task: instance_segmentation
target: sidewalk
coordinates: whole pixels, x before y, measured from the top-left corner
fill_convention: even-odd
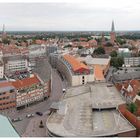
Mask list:
[[[39,116],[32,119],[31,120],[28,125],[25,132],[22,136],[23,137],[46,137],[46,125],[47,117],[49,116],[45,115],[43,116]],[[44,128],[41,128],[39,127],[41,119],[43,122]]]

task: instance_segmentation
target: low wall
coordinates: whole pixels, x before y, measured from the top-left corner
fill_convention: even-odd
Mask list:
[[[140,120],[138,120],[136,116],[129,111],[127,109],[125,104],[123,104],[118,107],[119,110],[122,114],[130,123],[136,127],[136,136],[139,136],[140,134]]]

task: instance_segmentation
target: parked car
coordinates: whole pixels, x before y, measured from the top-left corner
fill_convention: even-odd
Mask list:
[[[27,114],[26,117],[29,118],[34,117],[34,114]]]
[[[67,92],[66,91],[66,89],[63,89],[63,93]]]
[[[19,118],[12,119],[12,122],[22,121],[22,118],[18,117]]]
[[[42,116],[44,114],[41,112],[36,112],[37,115]]]

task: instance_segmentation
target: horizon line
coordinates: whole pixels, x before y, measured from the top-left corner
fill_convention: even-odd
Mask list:
[[[8,31],[4,31],[7,32],[112,32],[109,30],[6,30]],[[120,32],[133,31],[140,31],[140,30],[133,30],[129,29],[131,30],[118,30],[114,32]],[[0,31],[1,34],[3,31]]]

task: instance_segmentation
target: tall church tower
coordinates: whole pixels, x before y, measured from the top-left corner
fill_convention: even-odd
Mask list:
[[[3,23],[2,34],[2,39],[5,39],[6,38],[5,25]]]
[[[110,40],[112,44],[114,44],[116,39],[115,27],[114,26],[114,21],[112,21],[111,31],[110,36]]]

